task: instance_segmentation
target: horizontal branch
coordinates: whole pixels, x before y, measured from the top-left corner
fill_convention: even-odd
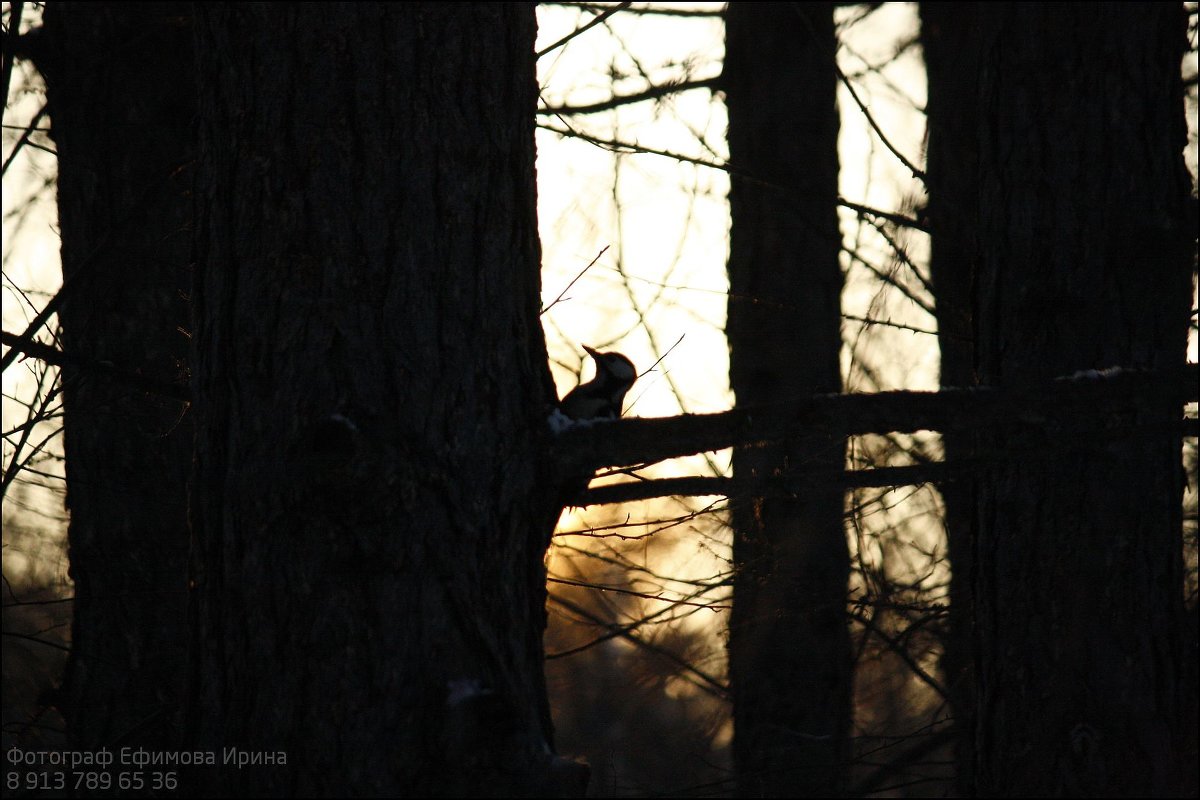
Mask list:
[[[628,481],[590,488],[571,500],[570,504],[580,507],[631,502],[671,496],[778,497],[791,497],[818,489],[834,489],[841,490],[939,484],[975,476],[1002,463],[1017,459],[1030,460],[1047,454],[1047,448],[1039,450],[992,450],[988,456],[906,466],[883,467],[838,471],[807,469],[793,469],[786,474],[750,478],[699,476]],[[1165,433],[1194,437],[1200,434],[1200,420],[1189,418],[1172,425],[1104,431],[1096,436],[1107,441],[1141,433]]]
[[[810,440],[815,436],[836,440],[851,435],[928,430],[946,432],[988,428],[1004,424],[1043,425],[1065,412],[1086,416],[1126,409],[1179,407],[1197,398],[1197,365],[1190,364],[1168,372],[1109,370],[1018,389],[978,388],[943,389],[937,392],[896,391],[871,394],[820,395],[789,404],[656,419],[630,419],[573,426],[557,436],[556,466],[566,474],[575,474],[600,467],[626,467],[733,447],[769,443],[803,435]],[[845,486],[873,486],[944,480],[946,465],[873,469],[854,478],[844,474],[829,478],[830,483]],[[679,478],[676,494],[729,494],[735,487],[723,478]],[[635,483],[629,488],[605,486],[605,503],[625,492],[630,500],[639,491]]]
[[[614,95],[607,100],[590,104],[573,106],[569,105],[553,106],[538,109],[537,113],[544,116],[551,115],[583,115],[611,110],[621,106],[660,98],[665,96],[701,88],[713,89],[717,86],[719,78],[710,78],[675,82],[650,87],[640,92],[628,95]]]
[[[623,9],[623,13],[638,15],[654,15],[676,17],[711,18],[720,18],[724,15],[724,10],[713,10],[678,8],[666,4],[658,6],[649,5],[645,6],[633,6]],[[540,5],[583,9],[598,12],[606,10],[612,7],[596,3],[580,2],[544,2]]]
[[[623,503],[670,496],[792,496],[802,489],[825,488],[866,488],[938,482],[957,473],[949,464],[929,464],[919,466],[891,467],[829,473],[796,473],[784,479],[748,480],[719,476],[699,476],[630,481],[591,488],[571,503],[582,506]]]

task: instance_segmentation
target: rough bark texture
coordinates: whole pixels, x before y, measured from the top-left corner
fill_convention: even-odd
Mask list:
[[[839,365],[841,273],[838,262],[836,113],[832,4],[733,3],[726,13],[726,55],[723,84],[727,96],[731,160],[738,175],[750,175],[763,180],[735,179],[730,192],[732,235],[729,269],[731,289],[727,329],[731,351],[731,380],[739,407],[759,408],[769,416],[773,404],[841,389]],[[845,607],[849,568],[841,491],[811,490],[789,498],[735,498],[733,516],[737,573],[729,642],[735,726],[734,754],[740,796],[819,796],[839,793],[850,713],[851,662]],[[732,466],[736,476],[764,476],[814,468],[841,471],[844,463],[844,439],[799,437],[785,444],[736,449]]]
[[[70,561],[75,596],[71,654],[59,699],[74,746],[82,750],[151,744],[168,749],[178,738],[177,716],[186,660],[186,491],[192,432],[183,404],[142,392],[78,364],[96,360],[168,385],[183,380],[187,348],[185,296],[190,278],[190,189],[195,95],[187,10],[184,6],[56,3],[47,8],[37,64],[46,77],[59,165],[58,196],[65,288],[59,315],[62,348],[74,361],[62,367]]]
[[[927,213],[931,236],[931,272],[937,310],[940,356],[940,382],[943,387],[970,387],[975,385],[973,304],[972,293],[977,259],[978,155],[978,6],[972,3],[921,3],[922,41],[928,78]],[[938,485],[943,499],[949,558],[951,563],[950,613],[941,666],[953,708],[957,786],[961,794],[971,794],[974,757],[974,675],[971,652],[972,603],[970,590],[975,514],[975,479],[965,471]],[[946,431],[942,437],[946,461],[964,464],[977,457],[973,431]]]
[[[1186,141],[1180,78],[1185,26],[1184,9],[1176,4],[1114,4],[1103,7],[993,3],[982,7],[980,170],[979,376],[984,384],[1011,387],[1095,368],[1173,368],[1184,361],[1196,216],[1182,154]],[[974,581],[978,678],[977,782],[983,795],[1161,795],[1185,790],[1184,772],[1195,772],[1195,754],[1180,749],[1195,721],[1181,669],[1186,641],[1181,582],[1181,444],[1178,436],[1154,427],[1180,418],[1180,405],[1169,400],[1139,402],[1118,413],[1059,415],[1048,434],[1014,426],[997,433],[997,442],[1038,444],[1045,454],[999,469],[982,484]],[[1123,440],[1092,440],[1092,432],[1108,427],[1130,432]]]
[[[286,765],[221,771],[217,788],[224,792],[313,795],[524,795],[567,791],[553,776],[540,647],[544,618],[544,551],[555,514],[536,507],[545,412],[553,397],[539,321],[539,253],[535,223],[533,6],[526,4],[404,4],[327,7],[200,6],[201,148],[194,382],[198,433],[192,513],[197,539],[201,649],[193,708],[197,746],[286,753]]]

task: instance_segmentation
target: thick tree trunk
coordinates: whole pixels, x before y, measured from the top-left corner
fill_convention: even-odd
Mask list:
[[[734,179],[730,195],[732,226],[728,334],[731,351],[731,380],[739,406],[770,408],[770,404],[841,390],[839,363],[841,274],[836,206],[838,165],[832,4],[733,3],[726,13],[726,57],[723,84],[728,99],[731,161],[737,175],[750,175],[761,180]],[[850,715],[851,660],[845,608],[849,569],[840,491],[813,490],[787,499],[734,498],[736,582],[729,643],[735,726],[734,754],[740,796],[805,796],[837,794],[842,784]],[[785,474],[792,469],[841,470],[844,465],[844,441],[812,438],[734,451],[735,476]]]
[[[1115,4],[1099,9],[1073,6],[993,3],[982,7],[980,173],[979,375],[986,385],[1014,387],[1086,370],[1175,368],[1184,361],[1196,213],[1181,153],[1186,143],[1180,75],[1185,26],[1184,8],[1175,4]],[[982,481],[974,583],[978,677],[977,779],[981,795],[1161,795],[1180,791],[1183,733],[1194,724],[1181,669],[1185,642],[1181,574],[1181,445],[1178,433],[1179,405],[1166,399],[1106,415],[1061,415],[1049,435],[1015,427],[997,433],[993,447],[1026,453]],[[1126,430],[1128,437],[1091,443],[1093,431]]]
[[[941,385],[947,387],[975,386],[974,359],[973,288],[977,259],[978,149],[978,103],[979,53],[978,6],[973,4],[921,3],[922,41],[928,77],[927,212],[931,233],[931,275],[935,293],[939,335]],[[949,558],[951,563],[950,612],[941,667],[953,707],[957,783],[960,794],[973,794],[974,732],[974,675],[971,652],[973,608],[970,585],[975,514],[975,479],[968,473],[939,485],[943,499]],[[974,433],[947,431],[942,435],[946,461],[962,463],[975,457]]]
[[[532,115],[535,103],[533,5],[409,3],[328,7],[200,6],[202,152],[194,381],[198,434],[192,517],[198,541],[201,649],[193,709],[197,746],[285,754],[286,764],[224,771],[217,788],[228,793],[391,795],[523,795],[566,791],[553,778],[542,666],[544,551],[555,514],[538,507],[542,448],[552,390],[540,328]]]
[[[63,348],[70,357],[98,361],[167,384],[182,381],[187,350],[185,297],[190,278],[190,161],[193,151],[194,79],[188,10],[185,6],[54,3],[47,8],[37,64],[46,78],[59,166],[58,190],[64,286],[59,313]],[[151,744],[164,749],[178,741],[178,715],[186,656],[186,491],[192,432],[183,404],[135,390],[96,371],[67,364],[62,370],[71,577],[75,586],[71,652],[59,700],[73,745],[82,750]]]

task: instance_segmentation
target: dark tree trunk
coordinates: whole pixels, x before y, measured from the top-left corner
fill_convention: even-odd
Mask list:
[[[735,175],[730,194],[732,225],[728,334],[731,351],[731,380],[739,406],[764,408],[816,394],[840,391],[840,298],[839,235],[836,214],[838,129],[832,4],[733,3],[726,13],[726,56],[723,83],[729,109],[729,142]],[[734,755],[740,796],[820,796],[841,791],[850,716],[851,661],[845,605],[849,571],[841,492],[813,490],[787,499],[734,498],[736,584],[729,643],[735,726]],[[784,474],[795,468],[837,472],[844,467],[844,441],[812,438],[734,451],[735,476]]]
[[[553,776],[540,645],[544,619],[544,551],[555,514],[538,505],[542,449],[552,389],[540,327],[532,114],[535,104],[533,5],[410,3],[329,7],[200,6],[201,138],[194,386],[198,434],[192,509],[198,543],[201,647],[193,716],[198,747],[286,753],[286,764],[223,771],[217,788],[223,792],[313,795],[524,795],[567,791]]]
[[[975,384],[974,363],[973,286],[976,269],[978,182],[978,6],[972,3],[921,3],[922,42],[928,76],[927,213],[931,234],[931,275],[935,293],[939,335],[941,386],[966,388]],[[970,592],[975,496],[975,478],[965,473],[941,484],[951,572],[949,623],[945,634],[942,670],[954,711],[956,780],[960,794],[971,795],[974,739],[974,675],[971,652],[972,601]],[[945,460],[960,463],[974,457],[974,436],[967,431],[944,432]]]
[[[59,313],[63,349],[69,356],[96,361],[167,384],[182,381],[187,350],[185,297],[190,278],[190,184],[195,95],[189,12],[185,6],[54,3],[47,8],[37,63],[46,78],[59,166],[58,190],[64,286]],[[164,749],[178,741],[178,715],[186,656],[186,488],[193,431],[183,405],[114,381],[100,372],[68,364],[62,368],[70,559],[75,598],[71,650],[60,698],[72,744],[82,750],[151,744]]]
[[[1114,4],[1103,7],[994,3],[982,7],[980,167],[978,318],[980,379],[986,385],[1014,387],[1099,368],[1177,368],[1185,358],[1196,216],[1182,154],[1186,141],[1179,67],[1186,43],[1184,8],[1177,4]],[[1180,406],[1166,397],[1158,403],[1134,404],[1120,414],[1059,416],[1047,435],[1015,427],[997,433],[992,446],[1011,457],[981,484],[975,582],[978,695],[977,782],[983,795],[1161,795],[1181,791],[1182,769],[1195,773],[1194,754],[1180,754],[1183,735],[1195,722],[1181,671],[1185,641],[1181,573],[1181,477]],[[1122,429],[1128,436],[1093,441],[1095,431]]]

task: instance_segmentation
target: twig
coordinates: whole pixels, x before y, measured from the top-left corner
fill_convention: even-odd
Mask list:
[[[729,164],[722,164],[700,158],[688,156],[678,153],[610,139],[603,139],[572,129],[568,126],[566,130],[543,123],[537,123],[536,127],[564,136],[577,138],[613,152],[636,153],[656,155],[725,172],[734,177],[753,181],[762,185],[787,191],[789,187],[779,185],[752,175]],[[897,225],[908,227],[925,232],[929,231],[928,225],[917,219],[893,212],[884,211],[838,197],[836,203],[855,212],[887,220]]]
[[[709,78],[652,86],[643,91],[630,95],[619,96],[615,94],[607,100],[580,106],[548,106],[537,110],[538,115],[585,115],[610,110],[623,105],[627,105],[700,88],[715,89],[718,83],[719,78]]]
[[[547,312],[563,299],[566,294],[570,289],[604,254],[609,249],[609,245],[605,245],[599,252],[567,285],[554,301],[539,312],[539,316]]]
[[[8,169],[22,149],[27,143],[35,130],[38,130],[37,125],[48,110],[48,104],[44,104],[34,116],[16,143],[13,149],[0,168],[0,176],[6,174]],[[47,148],[39,148],[51,152]]]
[[[564,45],[571,40],[604,21],[616,13],[629,7],[633,3],[629,2],[623,2],[616,6],[611,8],[600,14],[584,25],[576,29],[551,45],[536,53],[535,57],[539,59],[548,53]]]

